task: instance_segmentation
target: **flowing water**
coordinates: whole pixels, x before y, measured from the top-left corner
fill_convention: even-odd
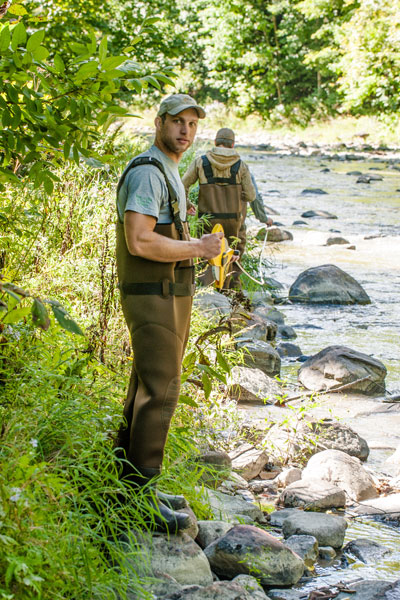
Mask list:
[[[299,274],[308,268],[325,264],[335,264],[355,278],[369,295],[372,304],[363,306],[308,306],[285,303],[278,307],[285,317],[286,324],[294,327],[298,338],[292,342],[299,344],[304,355],[311,355],[332,344],[341,344],[373,356],[384,363],[388,371],[386,381],[387,393],[378,398],[334,394],[323,396],[313,414],[318,417],[325,416],[330,408],[333,416],[342,420],[368,441],[371,451],[367,465],[382,473],[393,474],[384,461],[400,444],[400,403],[389,403],[390,395],[400,394],[400,170],[396,169],[397,164],[383,157],[358,160],[283,155],[245,150],[242,154],[255,176],[265,204],[279,213],[271,216],[293,234],[294,240],[265,246],[263,258],[270,264],[265,274],[278,280],[284,287],[280,294],[284,296]],[[376,565],[364,565],[357,560],[344,571],[339,568],[339,559],[327,567],[321,565],[316,568],[322,585],[341,580],[362,578],[393,579],[400,576],[400,530],[371,522],[351,522],[347,534],[347,541],[361,536],[373,539],[392,549],[394,553]],[[334,219],[313,218],[305,219],[300,215],[307,210],[324,210],[338,217]],[[290,380],[295,380],[300,363],[286,362],[282,367],[282,375]],[[356,184],[358,177],[350,171],[382,176],[382,180]],[[349,244],[326,246],[326,240],[332,236],[342,236]],[[308,188],[319,188],[328,193],[322,195],[301,193]],[[262,227],[254,218],[249,217],[248,228]],[[307,221],[302,225],[292,225],[295,220]]]

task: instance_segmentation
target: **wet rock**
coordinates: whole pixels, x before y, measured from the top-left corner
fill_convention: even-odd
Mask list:
[[[307,419],[306,423],[300,424],[300,433],[304,432],[304,436],[309,439],[311,435],[315,443],[315,453],[327,449],[333,449],[340,450],[363,461],[367,460],[369,453],[369,448],[367,442],[350,427],[340,422],[336,422],[329,419],[317,420]]]
[[[380,544],[372,540],[362,538],[360,539],[352,540],[343,548],[343,552],[352,554],[354,556],[364,563],[376,563],[382,559],[385,556],[391,553],[391,550]]]
[[[359,459],[358,459],[338,450],[326,450],[316,454],[310,458],[305,469],[303,470],[302,481],[319,479],[322,481],[327,481],[345,491],[350,499],[356,501],[360,501],[374,498],[378,495],[372,478],[363,467]]]
[[[311,210],[305,212],[300,215],[304,218],[315,218],[315,217],[327,219],[337,219],[337,216],[334,215],[326,211],[322,210]]]
[[[298,468],[294,467],[289,468],[285,469],[275,478],[274,483],[276,483],[278,487],[283,487],[285,488],[290,485],[301,480],[302,474],[302,470]]]
[[[320,188],[306,188],[300,193],[303,195],[327,195],[327,192]]]
[[[204,493],[205,500],[209,503],[212,513],[216,519],[228,522],[237,522],[239,519],[248,517],[251,521],[264,522],[264,516],[261,510],[255,505],[238,496],[232,496],[218,491],[205,488]]]
[[[285,319],[283,313],[275,308],[265,307],[260,307],[258,305],[254,311],[254,314],[258,315],[259,317],[275,323],[278,325],[284,324]]]
[[[254,403],[274,403],[277,397],[282,396],[282,391],[277,381],[267,375],[262,370],[247,367],[237,366],[232,369],[228,381],[228,392],[231,397],[236,398],[239,402]]]
[[[300,220],[295,220],[292,225],[307,225],[307,222]]]
[[[280,229],[281,228],[277,226],[273,226],[267,229],[267,241],[272,242],[280,242],[289,240],[293,240],[293,236],[292,233],[286,230]]]
[[[243,347],[246,351],[244,354],[244,362],[246,366],[259,369],[268,375],[276,375],[280,373],[281,360],[279,355],[275,349],[268,343],[263,341],[255,341],[250,343],[244,342],[240,342],[236,345],[240,348]]]
[[[287,486],[280,496],[278,502],[286,507],[301,507],[307,510],[323,510],[331,508],[335,508],[344,507],[346,502],[346,493],[339,487],[335,486],[327,482],[309,478],[305,480],[296,481]]]
[[[356,182],[357,183],[362,183],[369,184],[371,180],[371,178],[369,175],[365,175],[363,174],[359,176]]]
[[[194,299],[194,306],[201,312],[209,317],[215,316],[226,315],[230,314],[231,310],[231,305],[228,298],[219,292],[207,291],[207,292],[200,290],[196,295]]]
[[[214,572],[219,576],[231,578],[241,574],[257,574],[257,577],[262,585],[290,585],[296,583],[303,574],[304,564],[300,558],[282,543],[266,532],[253,526],[237,525],[230,530],[227,534],[206,548],[205,553]]]
[[[295,344],[288,342],[280,342],[276,348],[277,351],[281,357],[296,357],[301,356],[302,352],[299,346]]]
[[[173,577],[180,585],[198,585],[211,584],[213,580],[208,560],[199,545],[194,542],[187,534],[171,535],[155,534],[149,539],[145,538],[141,541],[140,548],[146,553],[153,572],[163,573]],[[143,541],[147,539],[147,544]]]
[[[185,587],[180,591],[163,597],[159,600],[251,600],[256,599],[263,600],[268,599],[264,592],[258,594],[258,596],[254,596],[243,587],[240,583],[236,583],[231,581],[220,581],[204,587],[192,586]]]
[[[297,590],[283,589],[269,589],[268,593],[271,600],[304,600],[304,593]]]
[[[153,578],[144,585],[144,588],[155,597],[163,597],[168,594],[175,593],[182,590],[183,586],[177,582],[174,578],[164,573],[155,573]],[[128,600],[137,600],[132,597],[128,596]]]
[[[369,174],[370,181],[382,181],[383,179],[384,178],[380,175],[376,174]]]
[[[287,538],[293,535],[313,535],[317,540],[319,545],[324,546],[331,546],[334,548],[340,548],[343,544],[347,524],[344,518],[323,513],[313,512],[305,512],[299,511],[299,514],[290,516],[283,521],[282,530],[284,537]]]
[[[330,546],[321,546],[323,547],[319,547],[319,557],[321,560],[330,561],[334,560],[336,556],[336,552],[335,549]]]
[[[400,580],[392,583],[380,580],[367,580],[355,583],[348,586],[348,587],[356,592],[351,594],[351,600],[397,600],[400,596]],[[342,592],[336,596],[335,600],[348,600],[350,594],[346,592]]]
[[[278,331],[279,337],[280,337],[284,339],[293,339],[297,338],[297,335],[293,327],[286,325],[279,325],[278,327]]]
[[[256,477],[263,469],[268,462],[268,456],[264,450],[252,447],[251,449],[247,449],[239,454],[234,451],[230,454],[232,461],[232,468],[239,473],[242,477],[248,481]]]
[[[243,574],[239,575],[232,580],[233,583],[238,583],[249,593],[252,600],[269,600],[263,589],[260,585],[255,577],[248,575]]]
[[[204,549],[207,546],[225,534],[233,527],[232,523],[228,523],[224,521],[213,521],[200,520],[198,523],[199,530],[198,535],[195,541],[198,543],[200,547]]]
[[[295,508],[284,508],[284,509],[273,511],[275,512],[270,513],[269,518],[269,522],[271,526],[276,527],[282,527],[285,520],[290,517],[303,514],[303,511]]]
[[[301,366],[298,372],[298,380],[306,389],[317,391],[329,390],[346,385],[346,393],[360,393],[373,396],[382,394],[385,389],[385,378],[387,371],[385,366],[378,360],[370,356],[343,346],[330,346],[311,357]]]
[[[292,549],[304,562],[307,567],[311,567],[316,561],[318,557],[318,543],[317,539],[313,536],[309,535],[292,535],[285,540],[285,545]]]
[[[335,265],[328,264],[310,268],[300,274],[292,285],[289,290],[289,300],[295,303],[312,304],[370,304],[370,299],[360,284],[350,275]]]
[[[362,174],[362,172],[360,171],[349,171],[351,172],[347,172],[346,174],[352,176],[361,176]]]
[[[334,237],[334,236],[328,238],[326,244],[327,246],[336,245],[342,245],[349,244],[348,240],[345,239],[345,238],[338,236]]]
[[[220,485],[218,489],[223,492],[231,495],[235,493],[239,490],[247,490],[249,487],[249,482],[245,479],[239,474],[234,471],[232,471],[227,479]]]
[[[374,515],[383,520],[392,521],[399,521],[400,525],[400,493],[395,493],[380,497],[360,503],[354,510],[355,513],[361,515]]]
[[[356,246],[354,245],[349,245],[351,246],[347,246],[346,249],[349,250],[356,250]]]
[[[330,172],[330,169],[326,167],[322,169],[321,168],[321,172],[325,173]]]
[[[249,326],[241,330],[239,340],[246,340],[250,341],[256,339],[264,341],[273,341],[275,340],[278,328],[277,324],[271,320],[265,318],[258,314],[253,313],[247,321]]]

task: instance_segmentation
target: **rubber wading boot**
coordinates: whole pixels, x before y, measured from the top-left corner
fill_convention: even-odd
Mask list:
[[[189,528],[191,524],[191,518],[185,513],[179,512],[173,509],[173,504],[175,499],[175,506],[180,505],[179,508],[183,508],[186,501],[182,496],[175,496],[158,492],[155,487],[155,477],[160,474],[158,469],[143,469],[133,471],[122,480],[128,487],[142,496],[141,509],[148,512],[142,515],[146,523],[150,528],[160,532],[176,533],[177,531]],[[168,500],[169,506],[163,503],[161,496],[167,502]]]

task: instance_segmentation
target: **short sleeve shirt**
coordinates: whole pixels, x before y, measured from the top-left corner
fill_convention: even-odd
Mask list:
[[[171,223],[173,219],[168,199],[168,190],[164,175],[156,166],[148,165],[142,165],[129,170],[132,160],[126,168],[127,174],[118,194],[117,201],[117,208],[120,220],[123,221],[125,211],[132,211],[155,217],[160,224]],[[166,174],[177,196],[179,203],[181,220],[186,221],[186,201],[185,190],[181,180],[177,164],[157,147],[153,145],[150,149],[134,158],[149,156],[157,159],[162,163]]]

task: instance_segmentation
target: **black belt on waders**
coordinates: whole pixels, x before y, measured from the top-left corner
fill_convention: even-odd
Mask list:
[[[207,156],[203,154],[202,158],[203,170],[208,184],[215,184],[236,185],[237,183],[236,179],[241,163],[240,159],[230,167],[230,178],[218,177],[214,176],[211,164]],[[213,219],[234,219],[239,220],[242,216],[240,212],[198,212],[199,217],[206,215]]]
[[[181,282],[177,281],[173,282],[166,278],[157,282],[134,282],[120,283],[119,288],[124,295],[159,295],[165,298],[172,296],[193,296],[195,292],[194,275],[194,266],[187,266],[179,267],[179,261],[173,271],[181,271],[189,269],[192,271],[191,282]],[[127,175],[131,169],[140,166],[149,164],[158,168],[164,176],[168,191],[168,201],[174,225],[179,235],[179,239],[183,240],[184,227],[180,217],[179,203],[177,195],[166,174],[162,163],[157,159],[150,156],[135,158],[124,172],[118,183],[117,190],[117,197]]]

